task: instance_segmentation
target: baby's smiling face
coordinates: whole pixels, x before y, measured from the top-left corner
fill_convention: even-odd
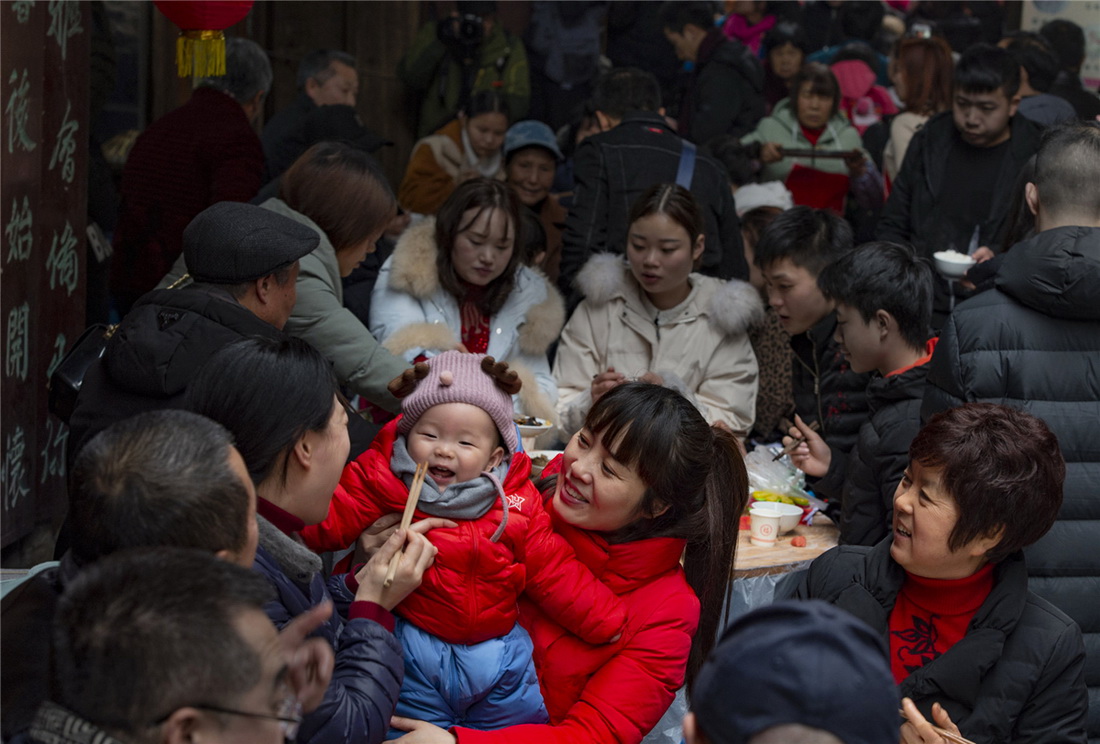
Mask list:
[[[428,473],[440,491],[451,485],[476,479],[483,471],[494,469],[503,460],[505,453],[498,430],[490,415],[479,407],[467,403],[451,402],[437,405],[428,409],[411,428],[407,436],[407,450],[415,463],[428,463]]]

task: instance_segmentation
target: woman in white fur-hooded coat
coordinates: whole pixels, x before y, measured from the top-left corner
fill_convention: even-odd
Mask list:
[[[562,433],[567,437],[581,428],[595,392],[622,379],[646,377],[678,390],[694,403],[710,424],[721,423],[743,437],[753,425],[759,368],[746,331],[764,316],[759,295],[751,285],[739,280],[725,281],[691,272],[691,255],[687,260],[672,258],[670,231],[678,225],[683,238],[694,234],[697,252],[701,255],[703,237],[691,219],[690,194],[677,186],[665,184],[652,189],[633,207],[625,257],[615,254],[599,254],[590,259],[578,275],[576,282],[585,297],[568,321],[557,349],[554,372],[559,387],[558,412]],[[672,286],[674,306],[659,310],[663,298],[659,290]],[[644,290],[639,275],[654,291]]]
[[[460,300],[441,281],[435,217],[423,221],[408,229],[399,240],[393,253],[381,268],[372,296],[369,329],[390,352],[411,362],[421,355],[430,357],[447,350],[458,348],[463,338],[463,320]],[[502,304],[488,319],[488,346],[484,353],[507,362],[520,376],[523,384],[514,401],[516,412],[556,422],[557,385],[551,373],[547,353],[549,346],[559,337],[564,321],[564,306],[559,293],[541,272],[517,262],[512,267],[514,282]],[[459,197],[467,190],[461,187],[454,195]]]

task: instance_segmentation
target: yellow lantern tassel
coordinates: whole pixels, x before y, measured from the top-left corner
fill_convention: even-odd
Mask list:
[[[225,37],[223,31],[199,30],[182,31],[177,39],[176,52],[177,71],[180,77],[192,77],[199,78],[225,75]]]

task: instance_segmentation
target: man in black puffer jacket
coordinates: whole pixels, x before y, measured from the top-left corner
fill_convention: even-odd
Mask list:
[[[1100,231],[1100,129],[1090,124],[1071,124],[1047,131],[1039,151],[1035,184],[1028,184],[1027,201],[1036,217],[1039,234],[1010,248],[995,279],[996,287],[958,306],[946,325],[932,360],[922,412],[924,417],[967,401],[992,401],[1024,409],[1044,420],[1057,436],[1067,464],[1063,506],[1051,531],[1026,553],[1032,590],[1069,614],[1083,629],[1089,655],[1086,669],[1091,705],[1089,739],[1100,740],[1100,549],[1100,448],[1097,444],[1100,411]]]
[[[714,26],[712,4],[707,2],[665,2],[662,7],[661,17],[664,34],[674,48],[679,59],[693,64],[693,71],[679,108],[678,131],[682,136],[702,146],[720,135],[742,136],[752,131],[764,115],[763,70],[760,63],[743,43],[728,38]]]

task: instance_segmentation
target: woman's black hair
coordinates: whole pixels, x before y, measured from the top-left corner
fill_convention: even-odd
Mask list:
[[[478,303],[479,310],[487,316],[495,314],[504,304],[515,285],[515,274],[525,260],[522,223],[519,217],[520,203],[513,190],[502,181],[486,178],[475,178],[460,184],[441,206],[436,216],[435,235],[437,250],[437,269],[441,286],[461,302],[465,298],[467,290],[455,272],[453,262],[453,248],[457,236],[472,225],[486,210],[501,209],[507,218],[514,236],[512,255],[503,273],[486,287]],[[463,215],[470,210],[477,210],[472,219],[464,220]]]
[[[683,563],[687,580],[700,599],[701,609],[699,625],[693,641],[687,671],[689,688],[716,639],[736,548],[739,518],[748,498],[747,471],[735,436],[727,430],[711,427],[691,402],[672,389],[641,382],[623,384],[602,395],[589,411],[584,428],[600,438],[618,462],[635,470],[647,487],[639,506],[637,520],[608,537],[611,543],[622,543],[658,537],[682,538],[688,541]]]
[[[232,343],[211,356],[188,386],[184,406],[221,424],[232,433],[253,481],[257,486],[272,476],[278,464],[280,478],[285,480],[289,455],[295,444],[309,431],[321,431],[326,428],[333,412],[334,399],[344,402],[332,367],[325,357],[305,341],[292,337],[277,339],[251,337]]]
[[[488,113],[501,113],[511,123],[511,117],[506,98],[499,92],[495,90],[481,90],[472,94],[463,109],[463,114],[469,119]]]
[[[807,36],[802,26],[792,21],[779,21],[770,29],[766,32],[762,40],[762,56],[766,59],[768,54],[774,49],[789,43],[802,51],[804,56],[811,52]]]
[[[1027,203],[1025,193],[1027,183],[1035,181],[1037,155],[1033,154],[1024,164],[1017,175],[1013,188],[1012,198],[1006,219],[998,240],[1002,251],[1006,251],[1014,245],[1034,235],[1036,231],[1036,218]]]

